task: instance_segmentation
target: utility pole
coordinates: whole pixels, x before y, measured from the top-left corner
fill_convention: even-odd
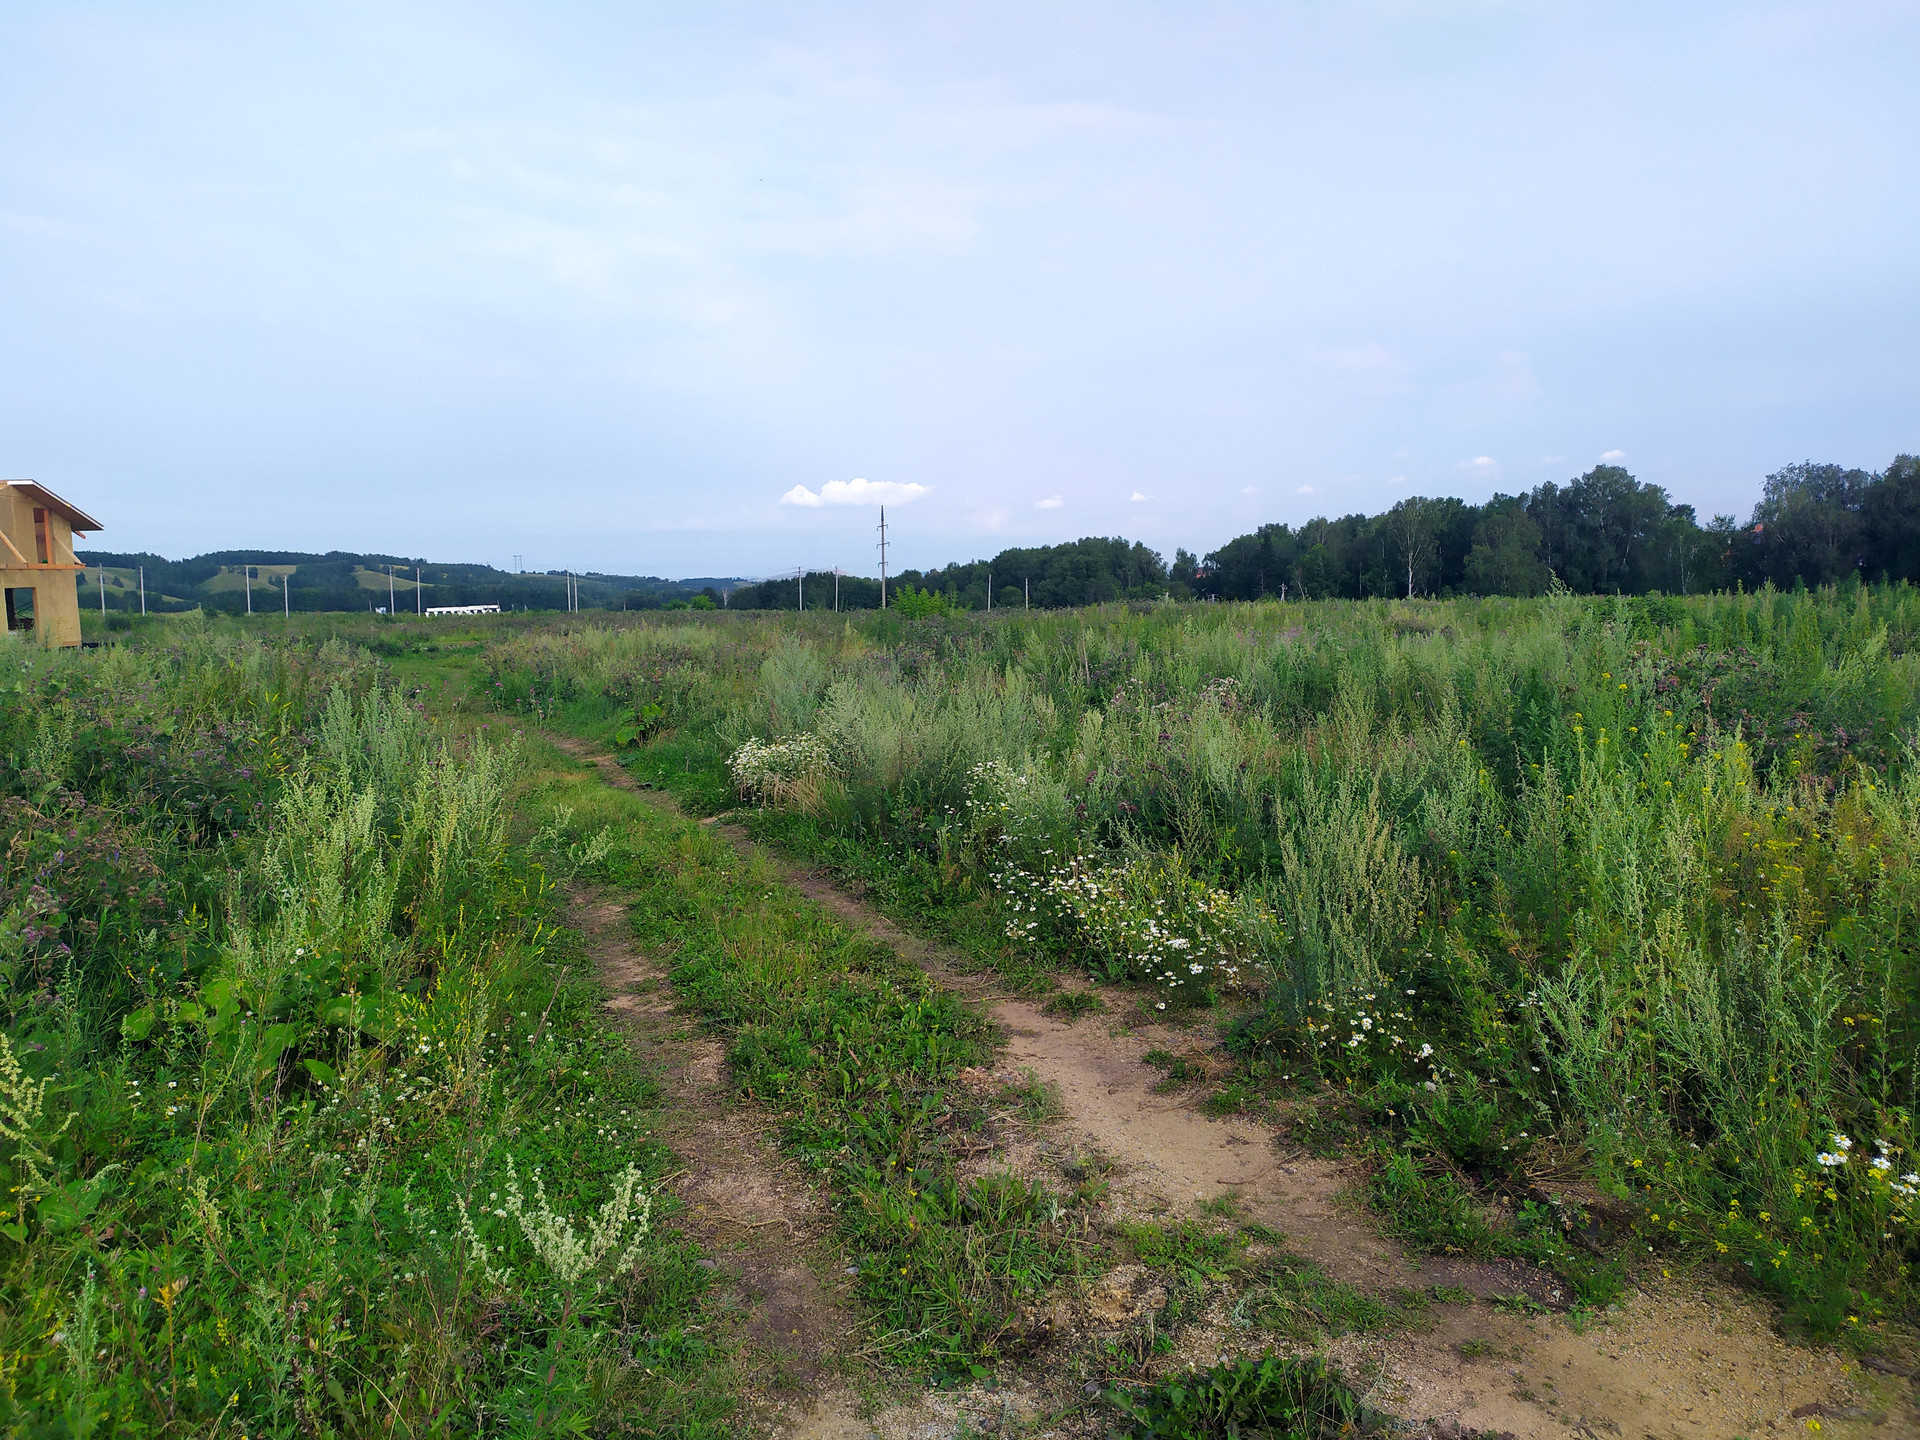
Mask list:
[[[105,567],[103,563],[99,571],[99,585],[100,609],[103,620],[106,614],[105,593]]]
[[[517,552],[514,556],[514,568],[516,573],[524,573],[523,555]]]
[[[139,568],[139,587],[140,593],[141,613],[143,617],[147,614],[146,602],[144,592],[144,565]]]
[[[291,571],[282,577],[283,601],[283,618],[290,620],[290,587]]]
[[[993,594],[992,587],[992,573],[990,569],[987,578],[987,611],[990,615],[992,609]]]
[[[243,575],[245,579],[246,597],[246,612],[250,617],[252,613],[251,606],[251,572],[253,567],[249,565],[243,565]]]
[[[799,611],[804,614],[804,567],[798,567],[796,573],[798,588]]]
[[[1030,597],[1030,582],[1027,578],[1023,577],[1023,593],[1025,609],[1030,610],[1031,606]]]
[[[878,528],[880,536],[879,544],[881,577],[880,596],[880,609],[886,609],[887,555],[887,526],[885,518],[884,504],[880,508],[880,522]]]
[[[834,574],[834,612],[838,614],[840,609],[839,584],[841,572],[840,567],[835,567]]]
[[[416,590],[416,611],[417,615],[423,614],[423,604],[420,577],[421,573],[420,566],[415,566]]]
[[[393,565],[389,562],[389,586],[390,594],[387,612],[390,618],[394,616],[396,610]]]

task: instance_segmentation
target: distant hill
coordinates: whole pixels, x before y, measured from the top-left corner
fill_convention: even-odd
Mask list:
[[[239,614],[247,609],[249,585],[246,568],[250,566],[253,610],[362,611],[387,605],[392,566],[391,593],[396,610],[428,606],[498,604],[504,609],[553,610],[566,608],[567,583],[563,572],[514,573],[479,564],[437,563],[413,557],[345,552],[221,551],[177,561],[153,554],[80,550],[76,557],[94,569],[84,578],[84,601],[98,605],[100,570],[104,568],[108,609],[138,611],[140,575],[144,567],[147,609],[158,613],[203,608]],[[718,606],[726,594],[748,582],[732,577],[663,578],[589,573],[576,577],[579,606],[596,609],[655,609],[704,595]]]

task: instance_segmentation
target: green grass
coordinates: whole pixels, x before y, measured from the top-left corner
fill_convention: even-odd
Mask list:
[[[1341,1379],[1320,1360],[1271,1357],[1258,1361],[1244,1360],[1183,1374],[1142,1389],[1111,1389],[1104,1398],[1121,1417],[1120,1435],[1137,1440],[1233,1440],[1240,1436],[1274,1440],[1323,1440],[1387,1432],[1391,1425],[1367,1410]]]
[[[583,807],[576,829],[613,823],[618,843],[598,873],[628,901],[636,941],[665,958],[678,1003],[727,1043],[730,1069],[742,1096],[773,1113],[783,1145],[825,1180],[835,1198],[839,1236],[858,1275],[856,1287],[871,1320],[868,1351],[892,1365],[937,1375],[971,1374],[1032,1344],[1022,1310],[1068,1275],[1077,1274],[1094,1242],[1085,1201],[1001,1173],[963,1179],[954,1154],[971,1102],[950,1084],[956,1071],[988,1058],[992,1034],[981,1015],[886,946],[844,927],[795,890],[764,859],[744,857],[724,838],[584,776],[568,800]],[[1052,1114],[1056,1101],[1031,1082],[1009,1090],[1008,1100],[1035,1121]]]
[[[1068,965],[1121,984],[1145,1016],[1170,1022],[1220,1003],[1240,1013],[1215,1109],[1250,1114],[1316,1089],[1344,1097],[1293,1126],[1313,1146],[1399,1149],[1442,1166],[1471,1203],[1553,1204],[1528,1178],[1543,1146],[1633,1217],[1630,1251],[1729,1266],[1776,1297],[1790,1326],[1829,1336],[1919,1315],[1920,1203],[1916,1051],[1920,1053],[1920,591],[1848,585],[1832,591],[1684,597],[1112,607],[1046,615],[680,618],[549,634],[515,628],[489,652],[481,687],[503,710],[613,731],[659,712],[631,762],[700,806],[737,805],[724,764],[749,738],[773,746],[775,772],[749,777],[756,833],[866,889],[888,913],[1037,995]],[[1441,1194],[1419,1210],[1435,1244],[1486,1247],[1466,1213]],[[1585,1264],[1536,1223],[1493,1227],[1579,1277]]]
[[[1087,1015],[1101,1013],[1107,1008],[1103,999],[1090,991],[1078,990],[1064,990],[1050,996],[1041,1008],[1043,1013],[1062,1020],[1070,1024]]]
[[[579,1428],[608,1413],[641,1417],[649,1434],[731,1434],[738,1348],[708,1312],[709,1276],[662,1193],[644,1219],[634,1207],[678,1162],[658,1141],[660,1085],[600,1015],[600,992],[539,864],[511,836],[548,805],[514,742],[442,727],[403,702],[365,652],[338,645],[265,647],[187,623],[139,649],[24,657],[0,686],[0,1086],[6,1126],[0,1154],[12,1201],[0,1241],[0,1415],[19,1433],[149,1436],[445,1433],[477,1416],[516,1434]],[[574,1266],[535,1235],[622,1210],[621,1248]]]
[[[1295,1340],[1321,1345],[1342,1334],[1404,1328],[1422,1323],[1426,1298],[1409,1291],[1385,1298],[1330,1279],[1319,1267],[1292,1255],[1280,1255],[1259,1266],[1235,1302],[1232,1314],[1236,1322],[1260,1327]]]

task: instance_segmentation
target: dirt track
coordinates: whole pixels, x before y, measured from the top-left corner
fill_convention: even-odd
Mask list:
[[[1773,1333],[1767,1308],[1712,1279],[1654,1277],[1579,1330],[1561,1315],[1516,1316],[1481,1306],[1433,1306],[1429,1329],[1336,1340],[1329,1353],[1368,1401],[1414,1421],[1441,1421],[1531,1440],[1694,1437],[1920,1435],[1920,1406],[1909,1383],[1867,1374],[1840,1352],[1788,1345]],[[1190,1046],[1186,1036],[1115,1027],[1099,1014],[1066,1024],[1025,1001],[993,995],[991,977],[969,975],[958,957],[903,930],[829,878],[759,849],[795,886],[851,927],[869,931],[985,1007],[1009,1035],[1000,1071],[1029,1071],[1053,1087],[1065,1111],[1039,1142],[1050,1154],[1097,1153],[1113,1163],[1111,1201],[1117,1216],[1180,1216],[1226,1191],[1239,1197],[1242,1215],[1285,1232],[1289,1246],[1344,1282],[1375,1292],[1444,1284],[1486,1297],[1524,1291],[1549,1307],[1565,1304],[1553,1278],[1523,1265],[1409,1258],[1347,1196],[1355,1177],[1337,1163],[1282,1153],[1271,1130],[1248,1119],[1209,1119],[1153,1088],[1158,1077],[1140,1058],[1149,1048]],[[1020,1421],[1017,1392],[1000,1391],[973,1408],[966,1394],[914,1397],[864,1417],[845,1386],[827,1381],[812,1404],[796,1404],[786,1433],[804,1437],[952,1436],[957,1426]],[[1175,1361],[1197,1363],[1270,1346],[1217,1314],[1188,1329]],[[672,801],[639,785],[612,757],[572,738],[553,737],[560,749],[596,767],[606,781],[672,811]],[[741,827],[721,826],[735,846],[757,848]],[[1008,1154],[992,1160],[1022,1166],[1030,1157]]]

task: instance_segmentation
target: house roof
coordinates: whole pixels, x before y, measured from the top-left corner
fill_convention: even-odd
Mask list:
[[[5,483],[43,506],[56,510],[67,519],[71,528],[77,532],[94,532],[104,529],[103,525],[78,508],[32,480],[12,480]]]

